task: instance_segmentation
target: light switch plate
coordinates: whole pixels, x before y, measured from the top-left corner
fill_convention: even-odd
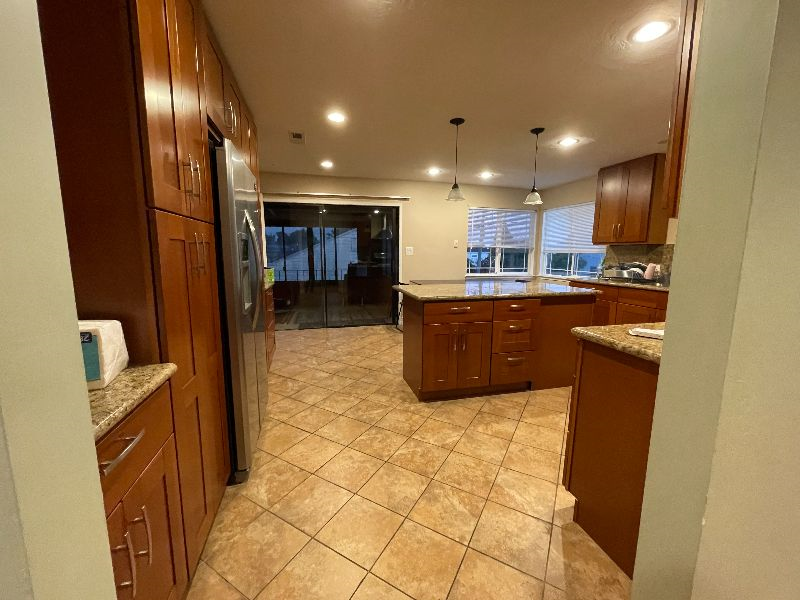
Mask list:
[[[453,241],[453,248],[458,248],[458,243],[460,242],[456,239],[454,240]]]
[[[405,254],[408,256],[410,256],[414,254],[414,249],[412,246],[409,246],[405,247]]]

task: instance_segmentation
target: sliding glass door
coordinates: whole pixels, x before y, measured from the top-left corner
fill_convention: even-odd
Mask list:
[[[397,299],[391,288],[398,279],[399,250],[397,234],[398,207],[328,205],[264,202],[267,248],[267,264],[275,269],[274,293],[276,312],[276,328],[281,329],[331,327],[393,323],[396,319]]]

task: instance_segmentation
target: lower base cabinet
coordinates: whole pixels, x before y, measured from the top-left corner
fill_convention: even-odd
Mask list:
[[[665,321],[668,298],[668,292],[615,286],[577,281],[570,281],[569,286],[588,289],[594,289],[598,291],[593,311],[592,324],[600,326],[619,324],[633,324],[659,322]]]
[[[169,386],[165,384],[98,442],[97,449],[101,481],[106,509],[109,540],[118,600],[179,600],[187,588],[188,575],[182,519],[177,457],[169,400]]]

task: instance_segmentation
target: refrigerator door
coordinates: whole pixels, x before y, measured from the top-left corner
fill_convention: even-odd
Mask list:
[[[256,330],[263,308],[263,275],[261,237],[259,233],[260,207],[255,177],[249,170],[230,141],[225,139],[224,146],[217,149],[217,158],[221,239],[227,337],[226,357],[230,382],[228,389],[233,428],[232,434],[233,448],[232,462],[235,481],[244,481],[252,464],[252,458],[260,432],[266,400],[266,380],[259,390],[260,361],[266,366],[266,354],[260,354],[258,336],[265,334]]]

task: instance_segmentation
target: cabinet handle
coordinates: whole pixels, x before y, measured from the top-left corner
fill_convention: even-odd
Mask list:
[[[201,258],[200,243],[198,234],[195,231],[194,236],[196,249],[197,259],[197,272],[205,271],[205,261]]]
[[[619,224],[618,227],[618,236],[620,239],[623,235],[624,229],[624,224]]]
[[[520,327],[516,325],[510,325],[505,329],[508,331],[514,331],[520,329]]]
[[[142,516],[136,518],[131,521],[131,524],[144,523],[147,537],[147,550],[139,551],[135,553],[135,557],[144,556],[148,556],[148,566],[152,565],[153,561],[152,550],[152,531],[148,513],[145,504],[140,509]]]
[[[453,352],[456,352],[457,350],[458,335],[457,333],[453,333],[452,335],[453,343]]]
[[[461,337],[462,343],[462,352],[466,351],[466,333],[462,333]]]
[[[507,363],[511,364],[524,362],[522,361],[525,360],[521,357],[516,357],[512,358],[507,358]]]
[[[510,311],[517,312],[524,310],[524,306],[519,304],[513,304],[508,307],[509,312]]]
[[[201,166],[198,159],[195,163],[198,181],[198,190],[196,194],[194,192],[194,176],[192,179],[192,189],[193,195],[199,198],[202,198],[202,183]]]
[[[122,582],[116,586],[119,589],[131,588],[132,592],[132,598],[136,598],[137,592],[137,574],[134,554],[130,538],[130,532],[127,530],[124,534],[125,543],[121,545],[111,548],[112,552],[127,551],[131,574],[131,579],[127,581]]]
[[[224,108],[223,118],[224,124],[233,136],[234,130],[234,111],[232,101],[228,100]],[[230,112],[230,121],[229,123],[227,117]]]
[[[450,310],[451,313],[458,313],[467,312],[471,310],[471,306],[468,306],[464,307],[451,307]]]
[[[189,171],[189,177],[184,188],[184,194],[189,197],[189,201],[191,205],[191,199],[194,195],[194,164],[192,160],[191,154],[189,152],[188,156],[188,160],[184,161],[183,164],[184,168],[188,167]]]
[[[206,268],[208,255],[208,248],[210,245],[206,238],[206,234],[201,234],[203,250],[203,272],[206,272]]]
[[[136,436],[123,437],[118,440],[126,442],[125,448],[115,457],[111,460],[99,463],[100,471],[103,476],[108,476],[132,451],[141,440],[145,433],[144,427]]]

